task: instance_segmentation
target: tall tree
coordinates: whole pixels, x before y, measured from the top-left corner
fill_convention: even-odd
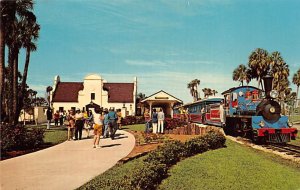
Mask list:
[[[259,48],[258,48],[250,54],[248,64],[249,70],[250,68],[251,79],[255,79],[254,78],[258,81],[258,87],[260,87],[260,85],[263,89],[262,81],[262,78],[266,75],[269,69],[270,63],[270,58],[269,54],[266,50]]]
[[[242,86],[244,86],[244,81],[248,84],[250,82],[251,78],[249,75],[249,74],[248,70],[246,66],[242,64],[240,64],[233,72],[233,73],[232,77],[234,81],[239,81]]]
[[[30,27],[36,27],[36,24],[32,23],[35,22],[35,15],[31,12],[33,9],[33,0],[13,0],[11,1],[1,1],[1,5],[4,5],[1,10],[1,18],[4,18],[4,27],[1,27],[1,30],[4,29],[4,41],[8,48],[8,76],[7,78],[9,82],[8,85],[8,90],[9,91],[5,92],[10,94],[12,98],[9,99],[9,111],[8,109],[9,122],[13,124],[17,122],[20,111],[22,108],[22,103],[20,107],[20,102],[23,102],[24,96],[24,88],[20,91],[18,88],[18,57],[20,49],[25,46],[25,42],[29,38],[28,32]],[[25,73],[25,77],[23,74],[24,82],[24,87],[26,83],[27,73]],[[5,51],[0,50],[1,56],[5,56]],[[3,81],[3,75],[1,75],[1,81]],[[29,67],[25,65],[25,69]],[[2,48],[3,43],[0,47]],[[24,24],[29,23],[31,24]],[[29,65],[29,58],[28,63]]]
[[[190,92],[192,96],[194,101],[196,101],[200,98],[199,96],[198,89],[199,84],[200,86],[200,81],[199,79],[196,79],[192,80],[192,81],[188,83],[187,88],[191,89],[190,90]]]
[[[300,79],[300,69],[298,69],[298,70],[293,76],[293,80],[292,78],[293,85],[294,83],[297,87],[296,96],[296,100],[295,107],[299,106],[298,105],[298,97],[299,93]]]

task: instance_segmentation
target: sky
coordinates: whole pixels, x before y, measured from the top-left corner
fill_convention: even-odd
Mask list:
[[[86,74],[95,73],[100,75],[108,82],[133,82],[134,77],[138,77],[138,92],[142,92],[148,96],[158,91],[163,90],[186,102],[191,102],[192,98],[187,87],[187,83],[196,78],[201,81],[199,89],[210,88],[217,90],[219,94],[229,88],[240,85],[232,79],[232,72],[240,64],[247,64],[249,55],[257,48],[262,48],[270,52],[279,51],[290,68],[290,82],[293,74],[300,68],[300,1],[296,0],[150,0],[37,0],[34,9],[36,16],[41,28],[37,51],[32,53],[29,71],[28,82],[30,88],[37,90],[39,96],[44,96],[46,87],[53,84],[54,77],[58,74],[63,82],[82,82]],[[253,80],[251,84],[257,86],[257,82]],[[295,84],[290,86],[296,91]],[[199,95],[203,98],[203,92]]]

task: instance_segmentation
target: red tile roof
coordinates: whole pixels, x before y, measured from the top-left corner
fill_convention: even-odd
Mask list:
[[[111,103],[133,103],[134,101],[133,99],[134,83],[104,83],[103,89],[108,91],[108,102]]]
[[[78,102],[78,92],[81,90],[83,90],[83,83],[81,82],[60,82],[58,83],[53,96],[52,102]]]

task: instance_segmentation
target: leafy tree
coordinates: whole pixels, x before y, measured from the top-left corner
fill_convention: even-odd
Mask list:
[[[1,96],[4,96],[4,92],[9,94],[12,97],[8,99],[8,109],[6,114],[8,115],[10,124],[14,124],[17,123],[20,111],[23,106],[24,97],[26,85],[27,75],[30,59],[29,52],[36,49],[36,48],[34,43],[38,36],[38,33],[40,29],[39,25],[36,22],[36,18],[32,11],[33,9],[33,0],[14,0],[10,1],[1,1],[1,34],[0,57],[1,68],[0,72],[1,82]],[[18,60],[20,49],[24,47],[27,50],[23,76],[21,84],[21,88],[19,90],[18,72],[19,60]],[[5,56],[5,43],[8,48],[8,72],[6,73],[7,77],[6,77],[4,72],[5,64],[4,60]],[[4,82],[5,77],[8,81],[7,85],[7,90],[3,92]]]
[[[298,70],[293,76],[293,80],[292,78],[293,85],[294,83],[297,87],[296,96],[297,101],[296,102],[296,106],[295,107],[299,106],[298,105],[298,97],[299,93],[300,79],[300,69],[298,69]]]
[[[200,86],[200,81],[199,79],[195,79],[193,80],[187,84],[187,88],[191,89],[190,90],[190,94],[192,95],[194,101],[196,101],[200,98],[199,96],[198,89],[199,84]]]
[[[246,81],[247,85],[249,83],[251,79],[250,79],[251,77],[249,71],[245,65],[241,64],[233,71],[233,75],[232,77],[234,81],[239,81],[242,86],[244,86],[244,83],[242,82]]]
[[[252,80],[253,79],[255,78],[258,82],[258,88],[261,86],[263,88],[262,82],[262,78],[267,75],[268,69],[269,71],[270,58],[268,53],[266,50],[259,48],[258,48],[250,54],[248,63],[249,71]]]

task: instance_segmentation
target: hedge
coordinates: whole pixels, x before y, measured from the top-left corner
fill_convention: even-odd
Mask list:
[[[23,124],[11,125],[6,124],[2,124],[1,127],[1,155],[4,155],[7,151],[16,150],[23,150],[36,148],[43,144],[44,143],[43,141],[45,129],[39,128],[27,129]]]
[[[211,130],[206,135],[194,138],[184,143],[177,141],[167,141],[164,145],[160,146],[155,150],[149,153],[141,162],[137,162],[133,168],[133,169],[128,171],[122,178],[118,177],[117,179],[113,178],[101,178],[101,176],[98,177],[99,180],[95,179],[81,187],[78,189],[109,189],[113,190],[122,189],[130,190],[145,189],[151,190],[156,189],[163,179],[167,177],[168,171],[169,168],[174,165],[181,160],[199,153],[202,153],[211,149],[221,148],[225,146],[225,136],[217,130]]]

